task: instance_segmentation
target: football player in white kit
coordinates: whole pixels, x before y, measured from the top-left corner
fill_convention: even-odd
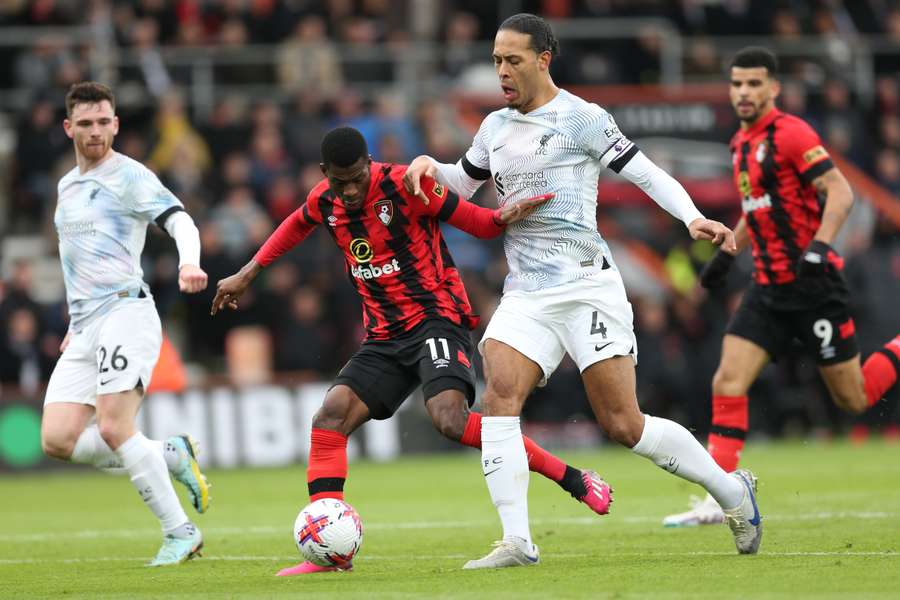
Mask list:
[[[404,185],[418,195],[420,176],[431,176],[463,197],[471,197],[483,182],[492,177],[500,207],[540,193],[556,193],[555,198],[535,210],[530,217],[507,228],[504,242],[509,268],[501,301],[480,343],[486,378],[482,427],[482,464],[486,481],[503,526],[503,538],[486,557],[466,563],[466,570],[537,564],[540,557],[529,530],[527,506],[528,470],[519,421],[522,405],[535,386],[543,385],[567,352],[577,362],[595,417],[610,437],[673,474],[703,486],[724,507],[739,553],[756,553],[763,532],[755,497],[756,478],[747,470],[725,473],[687,429],[674,422],[641,413],[635,391],[636,344],[632,323],[632,313],[618,268],[596,226],[597,181],[601,169],[609,168],[627,178],[688,227],[691,237],[734,248],[734,234],[723,224],[703,218],[682,186],[648,159],[619,130],[610,113],[554,85],[548,68],[559,47],[547,21],[530,14],[517,14],[504,21],[495,37],[493,57],[507,107],[487,115],[464,157],[455,164],[442,164],[424,155],[410,164]]]
[[[195,459],[196,446],[187,434],[162,441],[149,440],[135,428],[135,418],[161,348],[161,324],[139,264],[148,224],[154,221],[175,239],[179,254],[179,286],[182,292],[195,293],[207,287],[207,274],[199,267],[200,243],[198,230],[177,199],[147,167],[111,149],[119,127],[112,90],[93,81],[73,84],[66,97],[65,133],[73,140],[77,165],[58,183],[58,199],[54,218],[70,316],[69,330],[61,346],[62,353],[48,383],[42,421],[42,447],[48,456],[77,463],[90,464],[107,471],[127,473],[145,503],[160,521],[164,536],[163,544],[150,566],[177,564],[195,556],[202,546],[202,534],[183,511],[168,473],[186,486],[196,511],[205,512],[209,502],[209,486]]]

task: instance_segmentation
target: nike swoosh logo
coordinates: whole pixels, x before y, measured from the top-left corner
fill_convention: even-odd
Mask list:
[[[101,387],[103,385],[105,385],[118,378],[114,377],[105,381],[101,380],[100,383]]]
[[[751,484],[741,475],[741,479],[744,483],[747,488],[750,495],[751,502],[754,510],[754,517],[748,522],[755,527],[759,526],[761,518],[758,509],[755,499],[755,495],[753,492]]]
[[[606,344],[600,345],[595,345],[595,351],[599,352],[614,342],[607,342]]]
[[[503,144],[501,145],[496,147],[492,149],[492,152],[497,151],[502,148],[506,146],[508,144]]]
[[[497,468],[492,470],[488,472],[485,472],[484,475],[486,477],[495,472],[500,470],[500,467]]]

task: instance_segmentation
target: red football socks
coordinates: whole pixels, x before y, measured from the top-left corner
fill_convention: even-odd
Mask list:
[[[311,442],[307,472],[307,479],[310,501],[326,498],[344,499],[343,487],[348,473],[347,448],[347,437],[335,431],[313,428],[311,434]]]
[[[875,405],[890,388],[896,384],[900,370],[900,336],[897,336],[880,349],[872,353],[862,366],[865,390],[869,407]]]
[[[727,472],[733,472],[737,467],[744,444],[748,427],[748,396],[725,396],[713,395],[712,424],[708,440],[708,450],[718,465]]]
[[[566,472],[566,464],[554,455],[548,452],[528,437],[523,435],[523,440],[530,470],[543,475],[557,482],[561,482]],[[480,413],[470,412],[463,435],[459,441],[464,445],[481,449],[481,420],[482,416]]]

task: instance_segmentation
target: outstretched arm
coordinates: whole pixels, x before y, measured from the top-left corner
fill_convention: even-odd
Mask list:
[[[264,267],[305,239],[314,228],[316,223],[309,222],[306,216],[307,204],[288,216],[271,235],[251,260],[235,274],[219,281],[217,285],[216,295],[213,300],[210,313],[212,315],[225,308],[237,309],[239,299]]]
[[[476,205],[460,198],[449,211],[449,217],[445,219],[451,225],[476,237],[484,239],[497,237],[504,231],[506,226],[519,221],[530,215],[537,206],[556,196],[552,193],[530,198],[493,210]],[[448,198],[438,216],[445,211],[451,203]]]

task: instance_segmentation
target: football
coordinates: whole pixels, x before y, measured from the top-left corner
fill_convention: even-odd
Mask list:
[[[340,568],[348,567],[360,548],[363,536],[363,530],[360,518],[356,510],[344,501],[330,498],[325,498],[310,503],[297,516],[293,530],[295,542],[300,552],[307,561],[319,566],[332,566]]]

